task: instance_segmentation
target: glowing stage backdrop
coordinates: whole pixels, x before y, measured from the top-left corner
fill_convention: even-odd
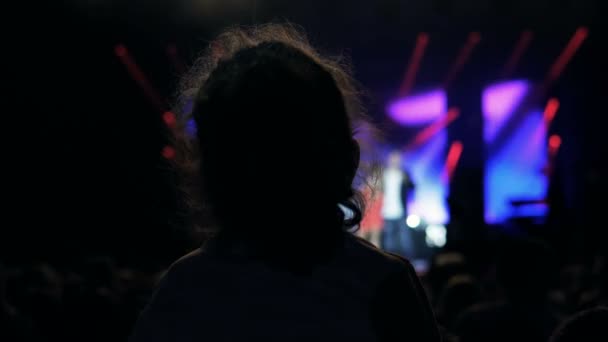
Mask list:
[[[485,169],[485,220],[489,223],[499,223],[513,217],[531,216],[536,217],[545,217],[547,208],[544,204],[528,205],[518,207],[512,205],[512,201],[531,201],[545,199],[548,183],[545,169],[548,161],[547,156],[546,137],[547,131],[542,110],[519,108],[531,88],[531,84],[523,80],[515,80],[492,85],[484,90],[482,100],[484,124],[484,138],[487,149],[487,157]]]
[[[414,193],[410,198],[409,207],[409,215],[419,215],[427,224],[444,224],[448,222],[449,218],[446,202],[448,191],[447,181],[443,175],[448,137],[447,136],[447,95],[442,89],[415,95],[400,99],[390,104],[387,108],[388,115],[396,122],[405,127],[418,130],[421,134],[416,137],[421,139],[414,139],[412,143],[404,149],[404,166],[410,173],[416,186]],[[433,134],[423,134],[430,127],[438,127],[438,131],[432,130]]]

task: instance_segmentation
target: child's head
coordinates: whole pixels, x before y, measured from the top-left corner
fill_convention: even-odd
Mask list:
[[[197,181],[189,184],[195,194],[199,195],[222,230],[263,235],[264,230],[290,230],[289,226],[314,222],[325,227],[333,220],[340,229],[356,225],[361,219],[362,204],[353,187],[353,181],[359,164],[359,146],[353,137],[355,128],[360,122],[363,114],[352,79],[339,63],[321,57],[294,28],[280,25],[270,25],[247,30],[233,29],[219,36],[200,60],[184,83],[183,101],[193,99],[192,116],[196,123],[196,137],[195,141],[182,140],[182,153],[177,159],[190,168]],[[346,218],[338,204],[348,208],[355,214]]]

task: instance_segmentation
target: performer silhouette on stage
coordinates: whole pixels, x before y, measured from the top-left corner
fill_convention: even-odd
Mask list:
[[[387,166],[383,174],[383,199],[382,214],[384,221],[383,247],[386,251],[410,258],[415,256],[414,246],[411,234],[406,224],[407,212],[407,200],[409,193],[413,190],[414,185],[408,172],[402,166],[402,159],[400,151],[394,151],[390,153]]]

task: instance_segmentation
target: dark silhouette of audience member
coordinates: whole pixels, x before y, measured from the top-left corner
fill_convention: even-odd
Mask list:
[[[439,253],[434,256],[428,273],[427,274],[427,280],[431,289],[431,293],[437,295],[441,294],[450,279],[454,276],[462,274],[469,274],[469,270],[464,255],[460,253],[451,251],[445,251]]]
[[[412,266],[404,259],[384,253],[348,232],[361,221],[362,204],[352,185],[359,165],[359,145],[352,137],[361,113],[352,80],[339,63],[321,57],[294,28],[272,25],[245,30],[235,29],[222,34],[194,69],[194,77],[185,82],[185,88],[193,87],[195,95],[192,114],[196,123],[196,141],[183,141],[177,162],[190,165],[190,184],[193,196],[200,196],[203,210],[214,221],[201,222],[213,236],[202,247],[173,264],[136,325],[130,341],[439,341],[433,314]]]
[[[561,325],[556,330],[550,341],[553,342],[593,342],[608,341],[608,331],[606,328],[608,325],[608,308],[604,307],[600,307],[594,309],[586,310],[579,313],[567,320]]]
[[[498,279],[505,293],[506,300],[502,301],[476,305],[463,313],[457,324],[455,331],[462,342],[475,341],[544,341],[548,339],[558,323],[558,318],[548,303],[548,290],[552,280],[551,256],[547,247],[543,244],[535,241],[522,238],[514,241],[510,241],[506,243],[497,263],[497,273]]]
[[[31,324],[25,320],[15,308],[7,302],[6,279],[5,270],[2,264],[0,264],[0,340],[5,341],[27,341],[32,339],[31,332]]]
[[[462,312],[480,302],[482,298],[481,288],[475,279],[468,275],[463,274],[454,276],[450,278],[440,296],[439,300],[438,315],[441,325],[451,330],[453,329],[456,320]]]
[[[589,309],[599,305],[604,306],[608,306],[608,264],[606,256],[597,255],[593,263],[591,273],[591,287],[581,294],[580,299],[578,304],[580,309]]]

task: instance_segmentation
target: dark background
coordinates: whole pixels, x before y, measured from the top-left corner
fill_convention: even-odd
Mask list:
[[[399,129],[384,120],[384,104],[397,93],[418,32],[428,32],[431,39],[415,85],[419,90],[439,85],[470,31],[480,31],[482,40],[450,91],[450,98],[464,108],[462,119],[450,128],[451,140],[466,138],[467,149],[452,185],[452,194],[458,197],[469,229],[462,234],[472,244],[480,244],[489,235],[481,223],[483,216],[482,180],[483,152],[481,137],[479,91],[497,78],[522,30],[532,30],[536,37],[513,76],[541,81],[578,26],[587,26],[591,34],[563,74],[547,95],[559,97],[562,106],[552,128],[564,138],[551,188],[555,201],[550,221],[552,225],[534,233],[557,242],[563,251],[600,249],[607,236],[604,217],[607,162],[605,128],[605,38],[599,0],[506,0],[316,1],[250,0],[207,1],[195,10],[184,1],[106,0],[70,1],[49,4],[23,3],[4,12],[9,18],[4,44],[6,97],[4,133],[5,142],[6,198],[8,203],[0,234],[2,258],[10,262],[41,259],[75,259],[85,255],[112,254],[130,263],[153,259],[166,263],[189,248],[180,222],[171,166],[160,155],[170,136],[163,124],[160,111],[150,104],[114,53],[116,44],[125,44],[148,78],[163,96],[169,110],[180,74],[167,55],[167,46],[174,44],[181,59],[188,65],[212,36],[228,25],[289,20],[306,28],[312,41],[324,51],[350,56],[358,79],[367,89],[369,114],[384,128],[389,140],[402,140]]]

